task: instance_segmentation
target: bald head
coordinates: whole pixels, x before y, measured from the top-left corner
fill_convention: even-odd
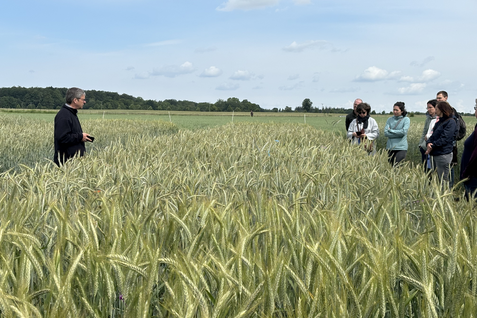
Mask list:
[[[362,103],[364,102],[362,100],[358,98],[358,99],[355,100],[353,104],[353,109],[356,114],[356,112],[357,106]]]

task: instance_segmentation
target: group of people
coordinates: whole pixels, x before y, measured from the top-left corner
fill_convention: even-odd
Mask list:
[[[461,126],[464,122],[460,122],[458,112],[447,102],[448,96],[447,91],[441,91],[436,94],[436,99],[429,100],[427,104],[426,122],[418,145],[422,156],[422,162],[426,170],[435,170],[439,179],[448,183],[452,188],[454,181],[454,172],[453,167],[457,162],[457,141]],[[365,103],[360,99],[355,99],[353,106],[353,111],[346,116],[346,123],[347,137],[354,144],[360,144],[372,156],[376,151],[375,141],[379,135],[378,123],[370,116],[371,108],[369,104]],[[397,165],[406,158],[408,147],[407,135],[410,124],[410,120],[407,114],[404,102],[396,102],[393,106],[393,116],[387,120],[384,130],[384,134],[387,138],[386,148],[388,152],[388,160],[393,166]],[[474,129],[472,133],[464,142],[464,150],[461,160],[461,180],[465,180],[464,184],[467,198],[475,194],[477,187],[477,140]],[[477,100],[476,98],[475,114],[477,118]]]
[[[436,170],[439,179],[449,183],[452,188],[454,179],[453,175],[452,162],[457,162],[457,138],[460,126],[457,113],[447,101],[449,95],[444,91],[439,91],[435,99],[428,101],[427,106],[426,120],[419,144],[423,165],[429,170]],[[55,117],[54,134],[54,162],[59,166],[74,156],[83,156],[85,152],[85,142],[92,142],[94,138],[83,131],[77,115],[78,109],[82,109],[86,102],[85,98],[86,94],[82,89],[74,87],[69,89],[66,94],[66,102]],[[352,111],[346,118],[347,137],[352,143],[361,145],[369,154],[373,154],[377,151],[375,141],[379,135],[379,128],[375,119],[371,117],[371,106],[360,99],[355,99]],[[411,123],[403,102],[396,102],[393,106],[393,116],[387,119],[383,134],[388,138],[386,147],[390,164],[396,165],[405,159],[408,148],[407,134]],[[476,196],[477,184],[477,145],[476,127],[469,137],[464,141],[464,149],[461,159],[461,178],[464,182],[467,197]],[[477,118],[477,100],[476,98],[475,114]]]

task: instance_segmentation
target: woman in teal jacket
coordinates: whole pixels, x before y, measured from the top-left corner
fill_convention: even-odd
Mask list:
[[[395,165],[405,159],[407,153],[408,147],[407,136],[408,130],[410,126],[410,119],[406,117],[407,113],[404,102],[396,102],[393,107],[393,112],[394,116],[389,118],[386,123],[384,130],[384,135],[388,138],[386,148],[388,151],[388,159],[391,164]]]

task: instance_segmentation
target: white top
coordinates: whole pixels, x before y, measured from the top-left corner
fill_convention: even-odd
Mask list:
[[[368,120],[368,126],[364,131],[364,132],[369,140],[375,140],[379,135],[379,128],[377,123],[375,119],[371,117]],[[357,123],[357,119],[354,119],[351,123],[348,130],[347,134],[347,138],[352,140],[353,142],[358,143],[358,138],[351,136],[355,132],[361,131],[363,127],[363,123],[359,124]]]
[[[432,135],[433,131],[437,118],[436,119],[432,119],[429,125],[429,128],[427,133],[425,137],[426,142]]]

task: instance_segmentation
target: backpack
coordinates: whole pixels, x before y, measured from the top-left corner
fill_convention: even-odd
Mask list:
[[[458,127],[458,133],[456,137],[456,141],[457,139],[458,141],[462,139],[466,136],[466,124],[465,122],[459,113],[454,109],[454,114],[456,118],[456,122]]]

